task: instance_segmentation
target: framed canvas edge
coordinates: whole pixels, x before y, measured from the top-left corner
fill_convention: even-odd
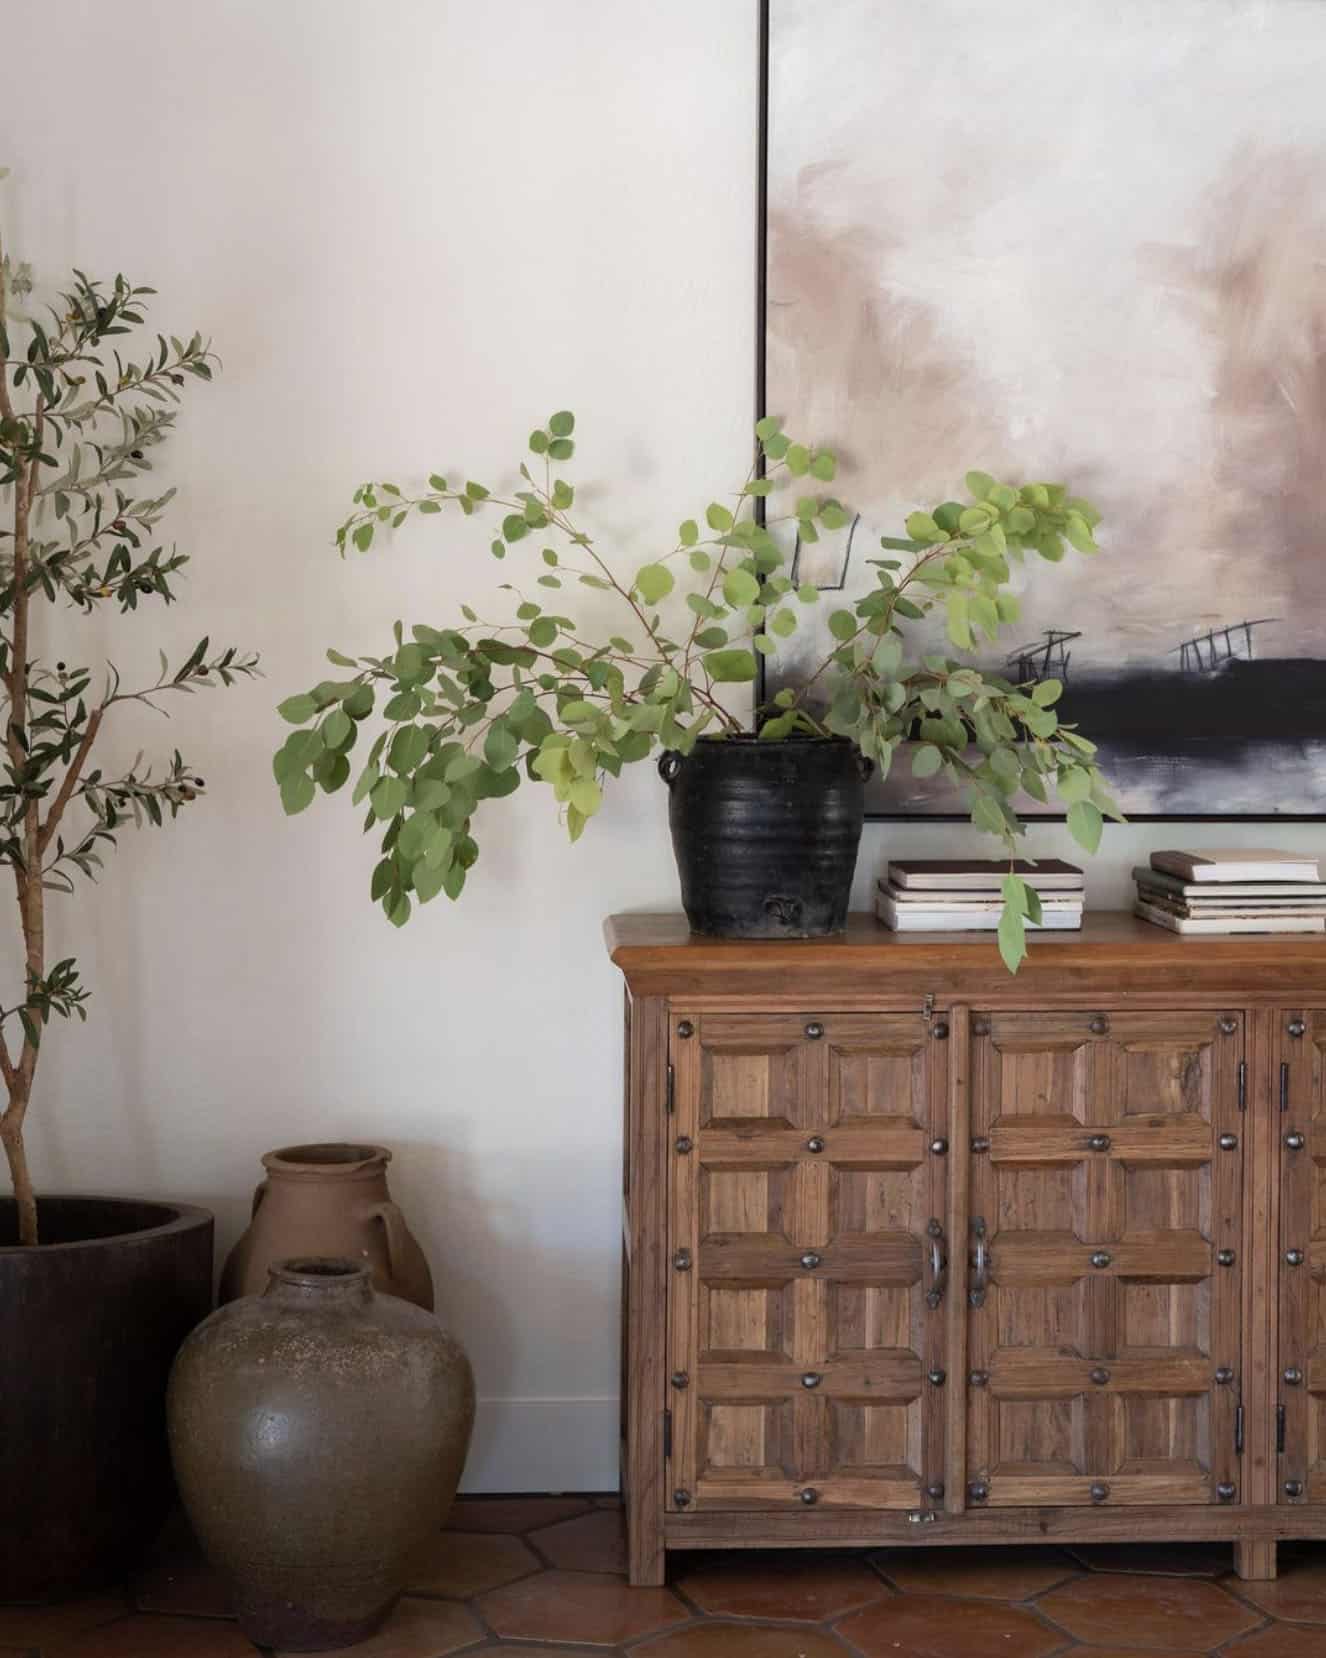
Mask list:
[[[768,233],[771,19],[773,0],[758,0],[757,193],[755,420],[770,412],[767,407]],[[1126,823],[1326,823],[1326,809],[1315,813],[1128,813]],[[959,812],[933,813],[866,809],[866,822],[969,823],[969,814]],[[755,692],[757,710],[768,698],[768,658],[759,655]],[[1024,816],[1025,826],[1066,823],[1066,811]],[[755,502],[760,523],[765,517],[764,497]],[[763,475],[763,459],[757,443],[756,448],[758,471]]]

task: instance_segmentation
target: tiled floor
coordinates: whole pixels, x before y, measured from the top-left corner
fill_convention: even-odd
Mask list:
[[[1326,1543],[1282,1549],[1281,1578],[1272,1584],[1243,1583],[1231,1576],[1228,1548],[1180,1547],[897,1549],[853,1553],[701,1554],[674,1558],[668,1588],[632,1590],[625,1584],[621,1514],[614,1498],[536,1497],[462,1500],[399,1609],[379,1636],[347,1651],[357,1658],[512,1658],[558,1654],[565,1658],[909,1658],[1326,1658]],[[157,1560],[126,1590],[55,1608],[0,1607],[0,1658],[253,1658],[255,1651],[231,1621],[225,1589],[178,1534],[164,1543]]]

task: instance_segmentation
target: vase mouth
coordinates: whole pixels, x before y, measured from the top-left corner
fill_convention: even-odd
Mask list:
[[[292,1177],[337,1178],[351,1178],[357,1175],[383,1172],[393,1155],[387,1147],[365,1143],[329,1142],[292,1145],[276,1149],[264,1155],[260,1161],[269,1174]]]
[[[280,1284],[307,1290],[332,1290],[357,1289],[368,1285],[371,1279],[371,1267],[365,1263],[346,1257],[297,1256],[274,1262],[267,1269],[272,1284]]]

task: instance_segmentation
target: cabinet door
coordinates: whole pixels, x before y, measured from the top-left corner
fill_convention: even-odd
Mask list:
[[[973,1261],[969,1319],[968,1504],[1204,1503],[1234,1499],[1240,1334],[1243,1019],[1203,1012],[1090,1014],[984,1014],[973,1019],[971,1212]]]
[[[1280,1500],[1326,1502],[1326,1009],[1284,1015],[1280,1023],[1282,1165],[1280,1251],[1280,1399],[1284,1412],[1283,1454],[1280,1459]]]
[[[810,1505],[908,1509],[926,1504],[925,1488],[942,1481],[942,1376],[930,1384],[926,1374],[942,1365],[942,1297],[948,1244],[942,1233],[946,1173],[944,1028],[915,1015],[826,1015],[803,1016],[701,1015],[673,1018],[676,1153],[672,1160],[670,1349],[671,1507],[744,1508]]]

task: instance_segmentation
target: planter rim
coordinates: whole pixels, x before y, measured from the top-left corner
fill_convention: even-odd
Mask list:
[[[803,732],[772,740],[763,738],[756,733],[742,731],[737,733],[704,733],[697,740],[697,745],[751,745],[759,750],[774,752],[786,747],[800,745],[825,747],[830,746],[844,746],[856,749],[858,745],[851,738],[837,734],[819,735]]]
[[[269,1174],[283,1178],[350,1179],[367,1174],[380,1174],[392,1160],[392,1152],[387,1147],[362,1141],[300,1143],[277,1148],[261,1156],[261,1163]],[[344,1155],[315,1155],[334,1153]]]
[[[205,1207],[156,1198],[79,1192],[37,1195],[39,1214],[42,1206],[62,1202],[96,1203],[114,1207],[140,1209],[145,1206],[166,1212],[169,1218],[158,1224],[91,1238],[32,1246],[20,1244],[0,1244],[0,1259],[20,1257],[26,1260],[65,1254],[81,1250],[93,1250],[128,1241],[159,1237],[215,1222],[214,1214]],[[9,1194],[0,1198],[0,1205],[12,1205],[15,1201]]]

